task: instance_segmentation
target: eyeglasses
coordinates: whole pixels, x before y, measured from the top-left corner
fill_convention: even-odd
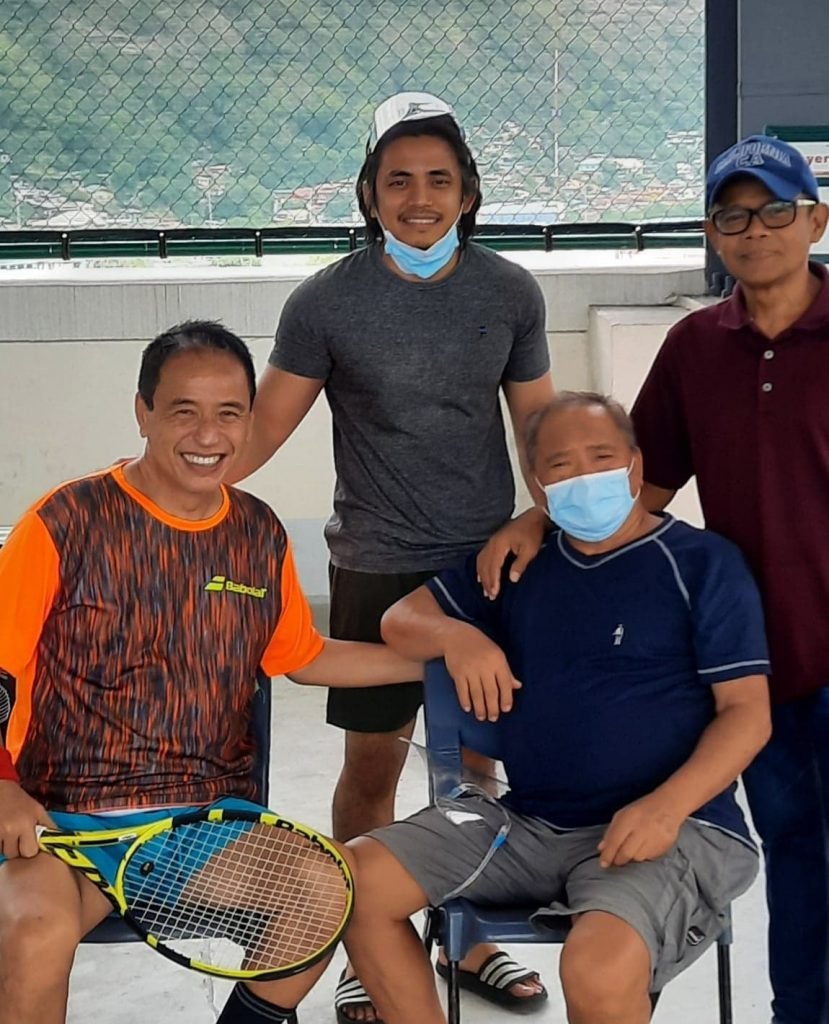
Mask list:
[[[791,201],[773,200],[756,209],[734,205],[722,208],[709,215],[710,220],[716,230],[722,235],[736,235],[747,231],[755,215],[768,229],[779,229],[791,225],[796,218],[798,208],[816,206],[818,201],[810,199],[796,199]]]

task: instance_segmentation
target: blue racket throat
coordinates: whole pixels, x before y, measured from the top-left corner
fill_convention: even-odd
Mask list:
[[[50,811],[50,816],[61,832],[72,834],[119,831],[132,833],[130,838],[116,836],[98,841],[96,845],[84,847],[84,855],[110,885],[114,886],[120,863],[140,830],[158,821],[170,818],[181,820],[189,816],[199,817],[210,810],[248,812],[257,816],[268,809],[250,801],[229,796],[207,806],[179,805],[143,811],[96,813],[61,811]]]

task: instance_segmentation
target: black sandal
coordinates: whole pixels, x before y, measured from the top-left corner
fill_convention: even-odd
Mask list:
[[[519,964],[504,951],[497,951],[489,956],[482,964],[477,972],[462,969],[458,971],[459,987],[476,994],[480,997],[496,1005],[521,1013],[530,1013],[539,1008],[549,997],[546,988],[531,996],[518,996],[509,991],[513,985],[530,980],[539,979],[538,973]],[[443,978],[448,980],[449,970],[447,965],[438,960],[435,971]]]
[[[360,1008],[373,1007],[373,1003],[356,975],[346,979],[346,969],[344,968],[338,981],[335,991],[334,1006],[338,1024],[362,1024],[345,1012],[346,1007]],[[375,1017],[373,1024],[384,1024],[381,1018]]]

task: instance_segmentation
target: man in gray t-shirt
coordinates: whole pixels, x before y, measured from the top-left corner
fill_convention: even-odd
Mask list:
[[[499,387],[546,378],[549,365],[543,298],[535,281],[524,269],[479,246],[468,244],[454,273],[438,281],[408,282],[387,266],[381,245],[371,245],[316,274],[292,292],[281,315],[270,365],[289,373],[323,381],[333,417],[337,479],[333,513],[325,531],[334,567],[367,573],[396,573],[443,569],[483,544],[513,513],[515,492],[498,395]]]
[[[332,413],[337,480],[333,514],[325,530],[331,556],[331,635],[343,639],[380,640],[380,619],[387,608],[435,574],[482,545],[512,514],[515,494],[499,397],[503,389],[523,460],[523,424],[528,414],[552,398],[543,296],[529,272],[470,240],[481,198],[477,168],[450,106],[426,93],[393,96],[376,110],[369,152],[357,182],[357,193],[372,244],[313,275],[296,289],[285,304],[255,405],[254,438],[243,472],[250,473],[266,462],[302,420],[324,387]],[[328,722],[346,730],[345,763],[333,798],[334,837],[344,841],[393,821],[395,793],[406,750],[421,700],[420,683],[329,695]],[[462,978],[501,1005],[524,1005],[547,996],[536,975],[517,966],[488,973],[506,979],[504,985],[480,983],[490,960],[507,955],[479,947],[466,963]],[[372,1020],[372,1009],[347,970],[336,997],[339,1021]],[[533,492],[538,486],[524,473]]]

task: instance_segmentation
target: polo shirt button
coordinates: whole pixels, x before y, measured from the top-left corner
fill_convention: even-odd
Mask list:
[[[774,358],[775,354],[774,350],[769,349],[764,351],[763,355],[766,360],[770,360]]]
[[[762,391],[767,393],[772,391],[773,387],[773,384],[769,382],[762,383]]]

